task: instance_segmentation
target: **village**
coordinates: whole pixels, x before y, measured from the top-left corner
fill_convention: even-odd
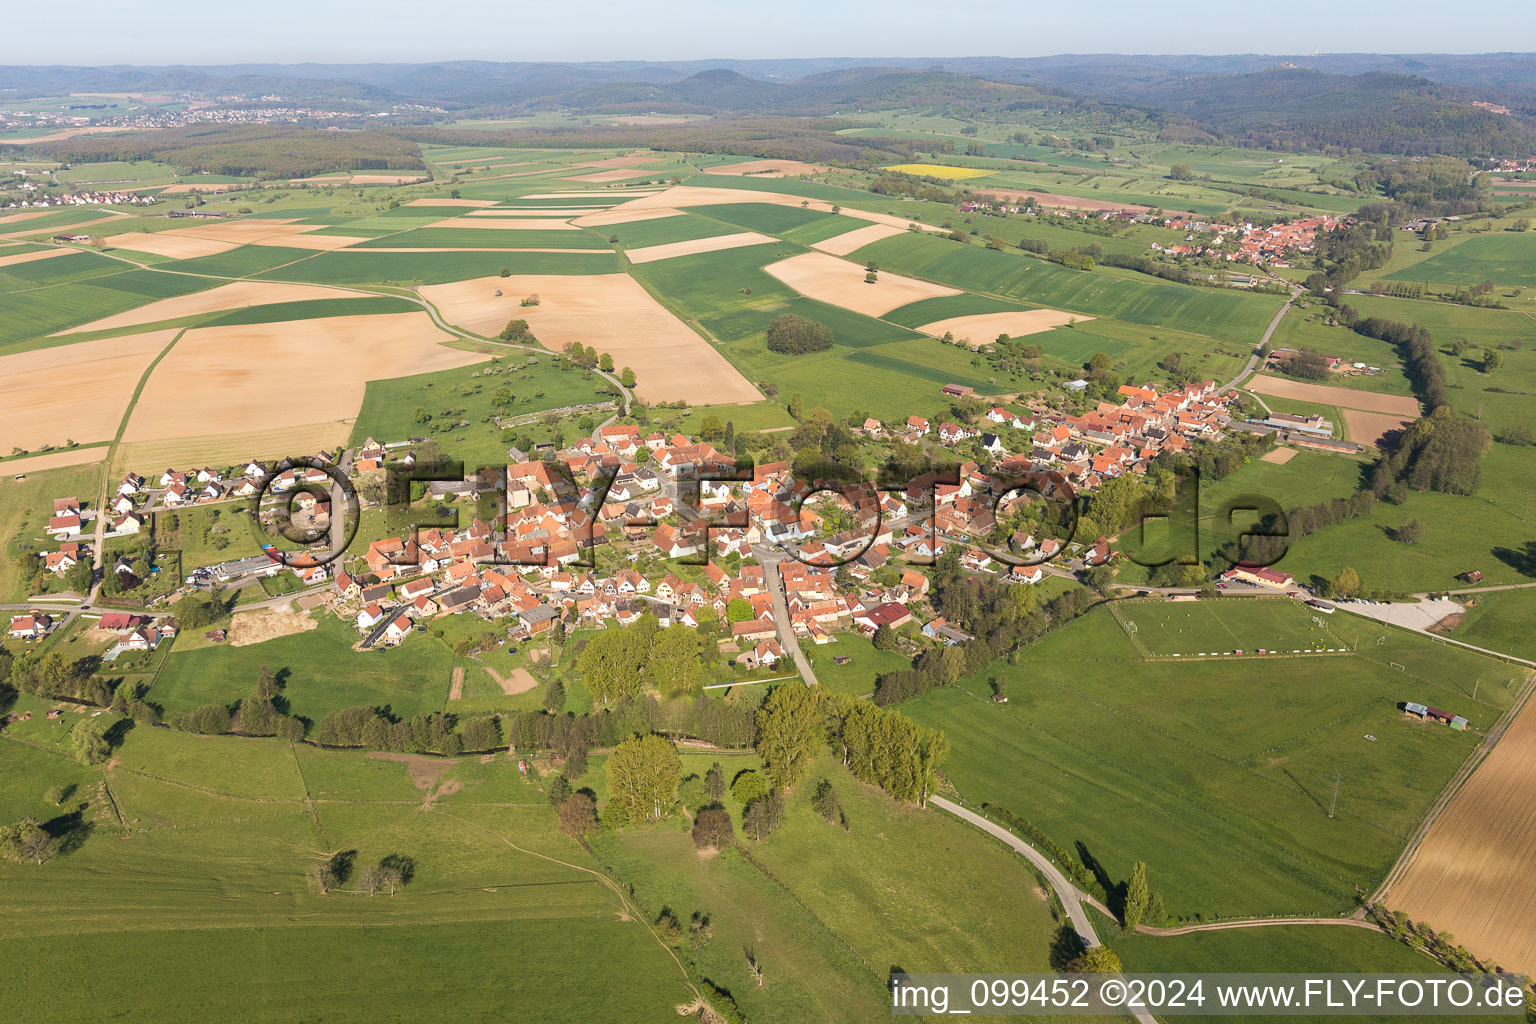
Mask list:
[[[991,196],[960,202],[960,213],[998,213],[1148,225],[1186,232],[1183,244],[1169,244],[1153,240],[1148,251],[1166,256],[1217,259],[1225,261],[1288,268],[1295,256],[1315,252],[1317,235],[1338,229],[1343,222],[1326,215],[1292,219],[1266,226],[1247,222],[1228,224],[1138,209],[1085,210],[1001,202]]]
[[[254,528],[272,530],[291,521],[331,540],[333,510],[345,497],[322,466],[347,466],[363,515],[378,516],[388,473],[417,474],[416,439],[381,443],[371,437],[353,451],[324,451],[288,469],[255,460],[223,469],[206,466],[124,476],[101,511],[70,497],[56,498],[46,532],[58,548],[41,552],[41,569],[61,586],[76,566],[98,563],[126,601],[152,577],[141,615],[104,614],[123,649],[152,650],[176,631],[166,609],[180,597],[217,588],[269,587],[280,577],[304,609],[323,608],[356,628],[359,651],[398,645],[443,616],[472,615],[499,629],[508,647],[582,629],[627,626],[644,614],[711,634],[741,670],[767,669],[805,643],[832,644],[840,633],[904,635],[910,644],[962,642],[969,637],[947,625],[926,600],[932,563],[956,547],[961,568],[1023,585],[1072,579],[1115,558],[1107,539],[1046,536],[1021,516],[1035,499],[1071,503],[1119,476],[1145,474],[1160,452],[1188,453],[1195,442],[1219,440],[1232,428],[1231,397],[1205,381],[1173,392],[1132,385],[1082,415],[1069,415],[1037,400],[1024,407],[991,406],[971,425],[913,415],[899,424],[868,418],[853,431],[871,442],[915,444],[952,469],[926,471],[898,489],[800,480],[786,462],[759,463],[746,471],[708,442],[612,422],[538,459],[482,470],[461,479],[426,479],[410,511],[421,526],[386,537],[364,537],[349,557],[327,562],[264,541],[260,553],[206,565],[150,566],[158,516],[204,507],[251,514]],[[38,640],[59,624],[41,608],[11,619],[11,639]],[[97,549],[119,539],[139,544],[138,552],[98,558]],[[1273,589],[1277,580],[1238,575],[1222,581]],[[945,398],[974,399],[968,387],[945,386]]]

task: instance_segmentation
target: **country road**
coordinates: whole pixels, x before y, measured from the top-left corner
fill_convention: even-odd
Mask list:
[[[1286,314],[1292,307],[1295,301],[1304,290],[1294,285],[1290,296],[1274,316],[1256,345],[1244,367],[1229,381],[1216,391],[1218,395],[1235,389],[1256,368],[1262,348],[1269,343],[1272,336]]]
[[[1073,928],[1089,948],[1103,945],[1082,905],[1087,897],[1066,879],[1054,863],[1010,831],[942,797],[936,795],[929,798],[929,803],[1000,840],[1030,861],[1052,887],[1066,912]],[[1143,1010],[1126,1009],[1141,1024],[1157,1024],[1155,1017]]]

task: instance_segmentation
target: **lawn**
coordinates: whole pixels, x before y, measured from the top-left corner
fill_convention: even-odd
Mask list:
[[[532,366],[525,361],[530,354],[513,350],[501,356],[500,362],[368,383],[349,443],[355,447],[370,437],[384,443],[402,441],[416,435],[436,438],[450,458],[493,465],[505,463],[507,446],[491,418],[497,413],[492,399],[503,386],[511,390],[514,400],[505,408],[508,418],[518,418],[563,407],[618,401],[610,384],[595,375],[589,377],[571,363],[541,354]],[[433,419],[425,424],[416,421],[416,411],[424,408]]]
[[[636,901],[651,914],[668,906],[685,924],[695,910],[709,915],[714,937],[703,949],[690,953],[702,975],[730,990],[751,1020],[867,1021],[885,1012],[880,988],[893,964],[910,971],[1044,970],[1053,926],[1046,901],[1035,896],[1038,883],[1026,864],[982,834],[930,810],[895,804],[879,792],[857,783],[825,756],[789,797],[784,826],[761,843],[740,837],[753,861],[736,853],[700,858],[678,821],[602,834],[593,845],[621,882],[634,884]],[[835,784],[848,820],[848,832],[826,823],[809,807],[813,783],[825,776]],[[751,755],[683,755],[683,773],[705,774],[712,760],[722,761],[728,779],[757,763]],[[740,951],[751,946],[770,981],[762,990],[752,984]],[[606,787],[602,769],[595,766],[582,781],[596,780],[600,803]],[[739,823],[740,805],[727,793],[725,804]],[[937,860],[948,866],[942,873],[931,870]]]
[[[99,495],[101,465],[85,465],[28,473],[25,480],[15,481],[13,470],[0,473],[0,533],[3,538],[3,555],[0,559],[0,597],[11,602],[24,601],[30,594],[29,582],[20,578],[19,559],[23,553],[57,550],[59,544],[44,531],[52,514],[52,499],[72,496],[94,507]]]
[[[1108,613],[1096,610],[1021,653],[1017,665],[1001,661],[960,683],[902,704],[903,713],[947,731],[955,748],[944,771],[967,801],[1005,806],[1090,864],[1097,861],[1110,885],[1126,879],[1134,860],[1144,860],[1172,915],[1348,914],[1358,885],[1368,890],[1380,881],[1420,816],[1477,743],[1477,736],[1409,725],[1395,707],[1400,700],[1446,701],[1486,728],[1512,697],[1502,684],[1507,666],[1412,635],[1361,636],[1359,657],[1272,659],[1239,674],[1224,662],[1142,662]],[[985,699],[994,680],[1003,682],[1010,703],[1000,707]],[[1335,818],[1326,816],[1336,773],[1344,777]],[[1475,704],[1469,694],[1472,679],[1484,680]]]
[[[1531,627],[1536,621],[1536,590],[1522,590],[1465,595],[1454,598],[1468,607],[1464,623],[1451,634],[1455,639],[1481,647],[1510,654],[1529,660],[1536,660],[1536,638]]]
[[[1260,650],[1289,653],[1298,650],[1323,650],[1347,648],[1350,643],[1330,628],[1334,624],[1295,600],[1284,598],[1236,598],[1173,603],[1159,597],[1119,601],[1115,606],[1131,635],[1154,656],[1221,654],[1239,651],[1251,656]],[[1267,671],[1267,664],[1249,670],[1255,674]],[[1315,617],[1323,620],[1321,626],[1312,621]],[[1327,665],[1318,669],[1319,673],[1328,671]]]
[[[619,914],[618,896],[591,871],[596,865],[574,844],[559,837],[541,792],[508,759],[444,761],[429,777],[413,773],[415,766],[352,752],[296,751],[281,741],[192,736],[161,729],[130,730],[110,770],[84,769],[55,748],[71,722],[42,720],[42,704],[27,703],[37,713],[25,738],[38,748],[0,738],[7,771],[0,774],[0,796],[7,814],[48,812],[30,791],[73,782],[78,787],[65,808],[84,806],[85,827],[74,830],[69,850],[41,867],[0,863],[0,889],[6,892],[0,948],[14,964],[9,980],[36,992],[30,1004],[50,1019],[160,1021],[211,1013],[221,1019],[379,1021],[484,1019],[522,1008],[536,1016],[556,992],[561,1006],[586,1021],[658,1019],[689,998],[680,969],[638,920]],[[395,898],[343,892],[321,897],[305,890],[304,869],[331,850],[357,850],[357,870],[393,852],[415,859],[415,879]],[[83,955],[99,962],[88,984],[73,970]],[[593,958],[602,964],[604,985],[590,984]],[[442,796],[433,806],[422,802],[433,785]],[[212,970],[223,980],[211,989],[203,982]]]
[[[362,705],[388,706],[399,717],[408,718],[422,711],[441,711],[447,694],[454,657],[444,644],[427,635],[414,636],[397,648],[359,652],[351,650],[359,637],[351,625],[321,613],[317,629],[244,647],[218,646],[171,654],[146,698],[163,706],[168,714],[182,712],[212,702],[230,703],[251,693],[260,667],[268,666],[285,677],[284,693],[295,714],[317,721],[331,711]]]
[[[1389,280],[1425,281],[1440,284],[1476,284],[1488,279],[1505,286],[1536,286],[1536,233],[1501,230],[1479,234],[1458,242],[1455,246],[1436,253],[1422,262],[1387,275]]]
[[[1314,577],[1332,580],[1345,565],[1356,569],[1366,589],[1386,593],[1409,593],[1455,587],[1457,574],[1476,568],[1485,573],[1485,585],[1527,583],[1536,578],[1536,562],[1530,549],[1532,474],[1536,466],[1536,450],[1495,444],[1483,461],[1482,485],[1472,497],[1410,490],[1401,506],[1379,500],[1370,515],[1326,528],[1293,542],[1279,567],[1305,583]],[[1406,545],[1392,539],[1392,532],[1409,520],[1418,520],[1424,529],[1424,541]]]
[[[864,696],[874,693],[876,675],[902,670],[910,667],[910,659],[899,652],[876,650],[869,639],[855,632],[837,633],[835,642],[819,646],[807,640],[800,645],[808,658],[820,684],[835,692]],[[836,658],[846,657],[852,659],[848,664],[837,664]]]

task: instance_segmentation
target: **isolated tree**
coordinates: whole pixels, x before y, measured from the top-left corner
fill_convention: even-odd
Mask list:
[[[846,827],[846,821],[839,795],[830,780],[825,778],[818,781],[812,795],[812,807],[825,821]]]
[[[83,764],[92,766],[104,763],[111,757],[111,747],[98,720],[88,719],[79,722],[73,727],[71,735],[73,754]]]
[[[739,772],[731,784],[730,791],[734,799],[741,804],[746,805],[768,793],[770,787],[763,774],[751,769]]]
[[[635,373],[630,367],[623,367],[620,373],[620,379],[623,387],[633,389],[636,385],[637,381]]]
[[[673,743],[655,733],[642,736],[636,736],[619,743],[605,765],[609,780],[610,812],[617,811],[616,817],[621,821],[640,822],[661,817],[672,803],[681,774],[681,764]]]
[[[1341,598],[1350,598],[1356,596],[1361,590],[1362,582],[1358,572],[1351,567],[1343,567],[1331,583],[1331,592],[1333,596]]]
[[[63,583],[68,590],[83,595],[89,592],[93,579],[93,570],[89,558],[83,558],[66,570],[62,577]]]
[[[0,853],[18,862],[32,860],[39,866],[54,850],[53,840],[49,833],[41,827],[35,819],[26,818],[14,824],[0,828]]]
[[[1068,964],[1068,971],[1072,973],[1119,973],[1123,970],[1120,959],[1109,947],[1101,945],[1084,950]]]
[[[413,858],[400,854],[391,854],[381,859],[378,865],[381,886],[388,889],[391,898],[414,878],[415,863]]]
[[[614,371],[615,366],[612,356],[605,352],[600,355],[598,366],[601,371],[610,373]]]
[[[563,708],[566,700],[566,692],[563,684],[560,680],[556,679],[551,681],[545,689],[542,705],[545,711],[555,713]]]
[[[757,713],[758,734],[756,748],[765,763],[765,769],[775,786],[787,789],[792,787],[804,776],[822,741],[822,718],[816,695],[798,680],[776,686]]]
[[[878,650],[889,651],[897,649],[899,645],[898,635],[887,624],[881,624],[877,628],[871,644]]]
[[[734,828],[730,813],[723,807],[715,805],[700,809],[695,817],[692,836],[696,847],[700,849],[712,848],[717,850],[727,848],[734,843]]]
[[[796,392],[790,396],[787,406],[787,411],[792,418],[799,420],[804,412],[804,404],[800,393]]]
[[[547,800],[550,805],[558,808],[562,806],[572,793],[572,788],[563,774],[555,777],[548,787]]]
[[[598,822],[595,803],[590,795],[584,791],[571,794],[561,805],[559,813],[559,828],[562,833],[580,842],[597,830]]]
[[[1417,519],[1410,519],[1393,532],[1393,539],[1406,544],[1419,544],[1423,539],[1425,533],[1422,525]]]
[[[1482,367],[1484,373],[1491,373],[1497,370],[1502,366],[1504,361],[1502,353],[1498,349],[1489,347],[1483,351],[1482,358]]]
[[[1149,902],[1149,894],[1145,864],[1139,861],[1134,863],[1127,887],[1123,911],[1124,927],[1127,932],[1134,932],[1143,919]]]
[[[877,273],[873,271],[866,272],[863,282],[872,284],[878,282],[878,277]]]

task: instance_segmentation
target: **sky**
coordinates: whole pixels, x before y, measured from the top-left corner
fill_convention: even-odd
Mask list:
[[[1267,5],[1243,5],[1224,0],[1098,0],[1090,4],[1010,0],[978,9],[924,0],[774,0],[756,5],[730,0],[587,0],[573,4],[503,0],[264,0],[258,3],[210,3],[205,0],[73,0],[63,18],[55,5],[34,3],[12,5],[0,42],[0,64],[214,64],[248,62],[424,62],[461,59],[509,61],[650,60],[793,57],[1035,56],[1065,53],[1209,54],[1238,53],[1311,54],[1316,52],[1437,53],[1536,51],[1536,22],[1526,0],[1461,0],[1449,18],[1443,0],[1398,0],[1385,18],[1379,5],[1353,0],[1293,0]]]

